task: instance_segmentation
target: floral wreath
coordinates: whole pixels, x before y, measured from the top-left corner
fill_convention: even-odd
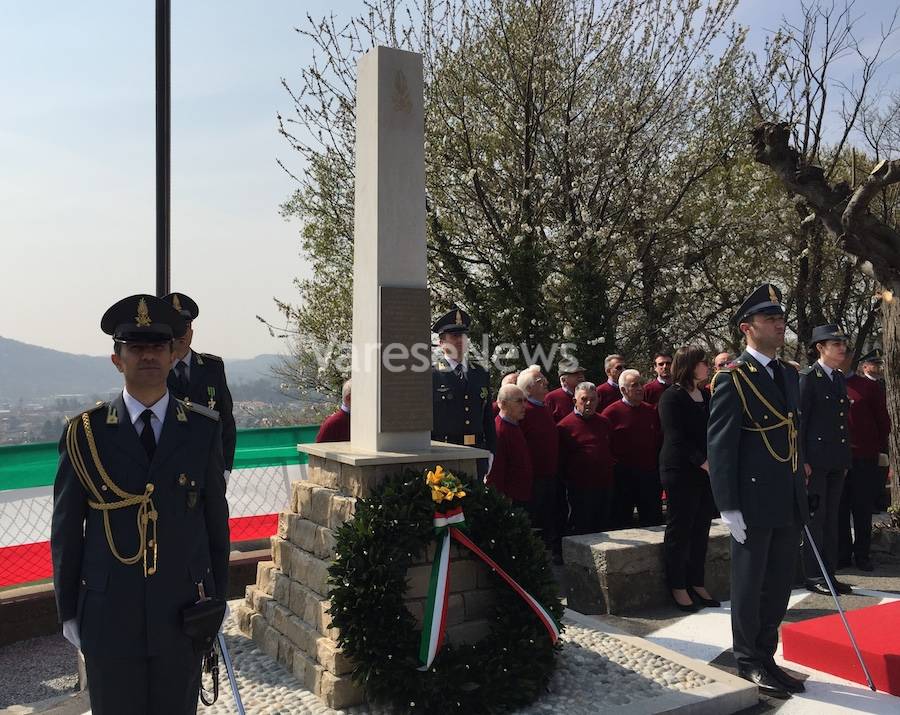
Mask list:
[[[336,557],[330,571],[332,625],[339,629],[341,650],[354,662],[353,679],[363,687],[370,702],[389,704],[400,712],[447,713],[506,712],[533,702],[545,691],[556,664],[563,611],[545,548],[533,532],[528,518],[501,494],[477,481],[457,477],[439,466],[425,475],[408,470],[385,480],[368,498],[357,500],[355,517],[336,531]],[[472,551],[493,570],[495,600],[490,617],[490,634],[475,644],[444,644],[442,609],[446,608],[450,539]],[[433,542],[437,542],[424,624],[421,629],[403,603],[408,567]]]

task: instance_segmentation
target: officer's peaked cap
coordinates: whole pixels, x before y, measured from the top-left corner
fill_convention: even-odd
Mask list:
[[[782,291],[772,283],[765,283],[754,289],[737,310],[734,316],[734,321],[738,324],[758,313],[769,314],[784,314],[784,308],[782,304]]]
[[[136,294],[120,300],[106,310],[101,320],[101,331],[112,336],[116,342],[127,343],[146,343],[167,342],[186,333],[186,324],[184,318],[167,301],[148,294]]]

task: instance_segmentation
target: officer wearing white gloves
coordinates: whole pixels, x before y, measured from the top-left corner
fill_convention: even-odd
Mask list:
[[[739,358],[714,376],[708,430],[708,463],[713,494],[723,520],[731,532],[731,609],[734,653],[740,676],[756,684],[762,693],[783,699],[804,689],[802,682],[786,674],[773,660],[778,641],[778,628],[787,608],[804,523],[809,519],[805,486],[804,459],[799,441],[800,419],[799,375],[796,369],[775,356],[784,343],[785,320],[779,288],[766,283],[755,290],[741,306],[734,318],[746,339],[747,349]]]

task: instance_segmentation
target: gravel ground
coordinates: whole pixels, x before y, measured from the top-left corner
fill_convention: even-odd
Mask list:
[[[520,711],[524,715],[539,715],[556,712],[572,715],[593,715],[598,709],[625,705],[673,691],[683,691],[709,684],[711,680],[686,668],[606,634],[567,623],[559,665],[551,681],[548,694],[532,705]],[[378,713],[362,707],[339,712],[329,709],[311,693],[299,687],[291,674],[257,648],[254,642],[240,634],[233,622],[228,622],[224,630],[235,665],[239,689],[247,712],[290,715],[356,713]],[[210,715],[222,715],[236,713],[227,681],[223,671],[219,699],[214,707],[202,709]]]
[[[16,704],[30,703],[77,691],[77,678],[76,651],[60,634],[36,638],[8,645],[0,649],[0,709]]]

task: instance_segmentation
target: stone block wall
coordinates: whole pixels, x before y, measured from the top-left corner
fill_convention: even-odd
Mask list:
[[[352,663],[343,655],[337,643],[339,633],[328,616],[328,569],[335,555],[335,529],[353,517],[357,497],[366,497],[385,477],[408,468],[419,471],[434,467],[433,463],[352,466],[310,454],[306,481],[293,482],[290,511],[279,514],[278,534],[271,538],[273,560],[259,563],[256,583],[247,587],[246,597],[235,613],[242,632],[256,642],[262,650],[292,672],[300,682],[332,708],[340,709],[364,702],[363,693],[351,680]],[[492,597],[489,569],[466,550],[451,546],[451,594],[447,640],[453,643],[471,643],[487,634]],[[434,549],[432,545],[409,569],[406,605],[421,626]],[[445,469],[475,475],[474,460],[442,462]]]
[[[645,608],[665,606],[671,603],[671,594],[666,582],[663,555],[664,527],[630,529],[567,537],[561,540],[568,588],[567,605],[574,610],[586,614],[628,614]],[[718,520],[713,522],[710,532],[705,569],[705,585],[713,596],[724,600],[728,598],[730,581],[730,537],[728,529]]]

